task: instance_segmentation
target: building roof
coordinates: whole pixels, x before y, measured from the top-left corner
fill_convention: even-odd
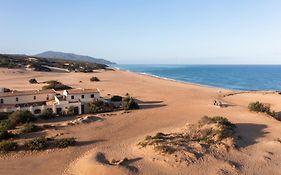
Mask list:
[[[99,91],[96,87],[96,89],[74,89],[66,90],[68,94],[86,94],[95,93],[99,93]]]
[[[33,95],[42,94],[53,94],[57,93],[53,90],[52,89],[48,90],[33,90],[19,91],[5,92],[1,92],[0,94],[0,98],[5,97],[21,96]]]

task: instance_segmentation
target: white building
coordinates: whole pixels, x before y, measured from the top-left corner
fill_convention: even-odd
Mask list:
[[[75,114],[83,114],[88,112],[88,104],[100,98],[100,92],[96,89],[74,89],[72,90],[65,90],[62,95],[53,90],[42,90],[22,91],[4,92],[0,93],[0,112],[12,112],[18,110],[27,110],[31,112],[36,115],[40,115],[43,110],[47,109],[51,109],[54,113],[59,114],[65,114],[70,106],[74,107]]]
[[[81,110],[79,113],[83,114],[88,112],[89,111],[88,106],[89,103],[94,101],[100,99],[100,93],[98,89],[71,89],[69,90],[64,90],[63,95],[66,101],[68,101],[71,105],[71,103],[74,104],[78,102],[82,104],[79,105],[81,106]]]

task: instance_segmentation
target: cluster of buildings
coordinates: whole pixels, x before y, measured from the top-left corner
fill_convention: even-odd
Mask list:
[[[89,105],[88,104],[96,100],[100,99],[100,93],[98,89],[71,89],[69,90],[60,91],[60,92],[53,90],[38,90],[20,91],[4,92],[0,92],[0,112],[11,112],[19,110],[27,110],[35,115],[39,115],[45,110],[52,110],[56,114],[64,114],[68,112],[69,107],[73,107],[75,115],[81,114],[88,113],[89,109]]]

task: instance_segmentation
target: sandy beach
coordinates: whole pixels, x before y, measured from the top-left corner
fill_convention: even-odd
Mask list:
[[[35,78],[40,82],[51,80],[57,80],[76,88],[99,88],[102,96],[115,95],[124,95],[128,93],[139,101],[141,109],[124,113],[123,111],[115,112],[111,115],[100,115],[101,120],[89,123],[61,128],[59,132],[63,132],[67,135],[77,138],[82,144],[62,150],[52,150],[30,153],[19,153],[8,156],[2,156],[0,160],[0,174],[7,175],[52,175],[56,174],[73,175],[80,175],[143,174],[147,175],[222,174],[280,174],[281,138],[281,122],[260,113],[249,112],[247,108],[248,104],[257,100],[270,104],[273,110],[277,112],[281,111],[281,95],[274,92],[247,92],[234,94],[234,91],[166,80],[119,70],[115,71],[103,71],[92,73],[65,73],[37,72],[13,69],[6,69],[0,68],[0,86],[16,90],[33,89],[40,89],[44,84],[29,84],[28,79]],[[191,164],[176,163],[157,155],[151,150],[138,149],[137,143],[143,140],[146,136],[160,132],[175,132],[189,123],[196,123],[203,115],[214,116],[223,116],[236,125],[238,133],[241,138],[238,149],[231,150],[218,157],[207,155]],[[119,160],[125,157],[129,159],[127,167],[112,166],[105,163],[113,159]],[[231,105],[226,108],[219,108],[212,105],[214,99],[219,99]],[[102,81],[98,82],[90,82],[91,76],[96,76]]]

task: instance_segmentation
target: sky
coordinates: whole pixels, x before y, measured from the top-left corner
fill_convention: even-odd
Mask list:
[[[0,0],[0,53],[30,54],[31,55],[50,50],[67,52],[107,59],[122,64],[281,64],[281,0],[153,0],[23,0]]]

